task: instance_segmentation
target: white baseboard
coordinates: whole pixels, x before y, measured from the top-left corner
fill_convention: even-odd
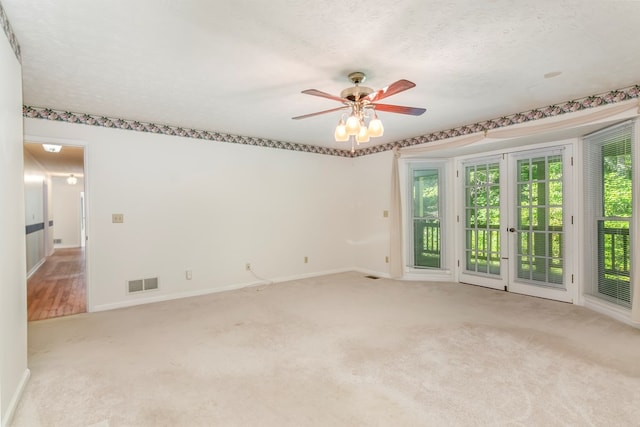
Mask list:
[[[634,322],[631,318],[631,314],[630,310],[602,300],[585,295],[583,306],[599,313],[610,317],[621,322],[636,328],[640,328],[640,323]]]
[[[346,273],[344,272],[355,271],[355,268],[346,268],[348,269],[343,269],[327,270],[320,272],[307,273],[303,274],[288,276],[284,276],[272,279],[270,282],[273,283],[278,283],[297,280],[322,276],[333,274]]]
[[[42,258],[27,274],[27,279],[29,279],[46,261],[46,258]]]
[[[135,306],[140,305],[166,301],[177,299],[200,296],[213,293],[235,290],[258,285],[264,282],[251,282],[249,283],[242,283],[213,288],[184,292],[159,295],[145,298],[138,298],[131,300],[123,301],[112,303],[95,305],[88,310],[90,312],[104,311]]]
[[[353,269],[339,269],[298,275],[286,276],[271,279],[257,280],[250,282],[237,283],[219,287],[203,289],[185,292],[158,295],[145,298],[138,298],[130,300],[113,303],[96,305],[89,308],[88,312],[94,312],[110,310],[140,305],[177,299],[199,296],[215,293],[241,289],[270,284],[303,279],[308,278],[353,271]]]
[[[2,418],[2,422],[1,426],[5,427],[9,426],[12,420],[19,402],[22,396],[27,383],[30,377],[30,369],[25,369],[17,388],[10,401],[6,412]]]

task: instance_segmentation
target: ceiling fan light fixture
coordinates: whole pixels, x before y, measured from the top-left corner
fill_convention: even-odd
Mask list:
[[[369,136],[372,137],[379,137],[383,136],[384,132],[384,128],[382,123],[374,112],[374,116],[373,117],[370,121],[368,127]]]
[[[368,129],[364,124],[364,122],[361,122],[360,128],[358,133],[356,136],[356,142],[359,144],[368,142],[370,139],[370,135]]]
[[[336,128],[334,136],[335,137],[335,141],[340,142],[348,141],[349,137],[344,120],[341,118]]]
[[[360,129],[360,120],[354,115],[350,115],[346,122],[346,130],[349,136],[350,135],[356,135],[359,133]]]
[[[337,96],[315,89],[302,90],[302,93],[325,98],[340,102],[343,106],[300,116],[293,117],[294,120],[303,119],[340,110],[350,109],[348,117],[346,113],[342,116],[334,132],[335,141],[351,141],[351,152],[355,153],[355,145],[367,142],[373,137],[383,136],[384,128],[376,113],[375,109],[388,112],[418,116],[424,113],[427,109],[421,108],[377,103],[382,99],[410,89],[416,86],[413,82],[403,79],[397,81],[382,89],[375,91],[371,88],[360,86],[367,76],[361,72],[349,73],[348,79],[355,85],[344,90]]]

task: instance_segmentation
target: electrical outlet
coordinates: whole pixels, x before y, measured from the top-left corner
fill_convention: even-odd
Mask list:
[[[187,280],[192,280],[192,270],[186,270],[185,275]]]
[[[385,256],[385,263],[389,263],[389,256]]]
[[[304,263],[308,263],[308,256],[305,256],[304,259]]]
[[[124,221],[124,216],[123,214],[119,214],[116,213],[112,214],[112,223],[123,223]]]
[[[388,210],[384,210],[383,213],[383,217],[385,218],[389,217],[389,212]]]
[[[250,263],[246,263],[245,268],[246,271],[251,271],[251,265]]]

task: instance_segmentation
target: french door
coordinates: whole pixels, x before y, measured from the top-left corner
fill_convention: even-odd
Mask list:
[[[499,156],[465,161],[461,165],[464,200],[463,204],[464,212],[459,216],[463,237],[463,252],[460,257],[459,281],[483,286],[563,301],[572,301],[573,289],[565,264],[566,244],[572,218],[568,211],[567,183],[571,173],[571,146],[564,146],[541,150],[516,152]]]
[[[501,224],[506,223],[507,207],[503,195],[507,193],[506,180],[502,178],[507,174],[506,163],[501,156],[474,160],[462,164],[463,175],[464,213],[458,217],[458,221],[463,224],[464,246],[464,253],[459,262],[460,268],[460,281],[498,289],[507,288],[508,259],[506,249],[508,245],[507,234]]]

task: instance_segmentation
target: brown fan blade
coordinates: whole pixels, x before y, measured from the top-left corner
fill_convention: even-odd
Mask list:
[[[314,89],[310,89],[302,91],[302,93],[326,98],[334,100],[341,102],[348,102],[348,100],[343,98],[332,95],[328,93],[324,92]]]
[[[344,107],[340,107],[328,110],[318,112],[304,115],[300,116],[294,117],[291,119],[297,120],[311,117],[319,115],[336,111],[343,110],[348,108],[348,106],[342,106]]]
[[[418,116],[424,113],[427,110],[424,108],[410,107],[394,105],[384,104],[371,104],[376,110],[381,111],[411,115]]]
[[[374,92],[365,97],[364,99],[374,102],[403,91],[407,90],[416,86],[413,82],[403,79],[402,79],[395,82],[384,88]]]

